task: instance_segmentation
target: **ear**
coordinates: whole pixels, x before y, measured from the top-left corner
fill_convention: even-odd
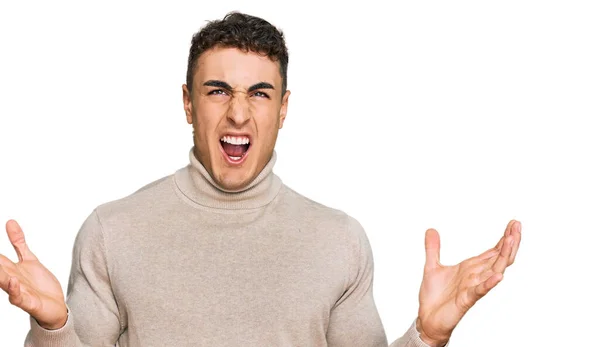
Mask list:
[[[187,123],[192,125],[193,121],[192,102],[192,97],[190,92],[186,84],[182,84],[182,93],[184,110],[186,114]]]
[[[279,128],[280,130],[283,126],[284,122],[287,115],[288,104],[288,100],[291,93],[288,89],[282,98],[282,103],[280,108],[279,119]]]

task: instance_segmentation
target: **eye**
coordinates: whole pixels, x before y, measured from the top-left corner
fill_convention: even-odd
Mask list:
[[[227,95],[227,94],[224,90],[220,89],[214,89],[216,90],[212,90],[208,92],[208,95]]]
[[[269,95],[263,92],[258,91],[256,92],[251,96],[257,96],[263,98],[268,98],[266,99],[270,98]]]

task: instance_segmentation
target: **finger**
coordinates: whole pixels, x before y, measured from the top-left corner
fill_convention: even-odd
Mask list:
[[[475,302],[484,296],[493,288],[503,279],[503,275],[500,273],[495,273],[486,280],[474,287],[471,287],[469,291],[469,298],[473,303]]]
[[[24,299],[22,293],[21,295],[20,286],[18,279],[14,277],[10,277],[8,286],[9,302],[17,307],[21,307],[23,303]]]
[[[479,262],[487,260],[498,255],[499,252],[498,251],[496,248],[492,248],[488,250],[477,256],[473,259],[474,261],[474,263],[479,263]]]
[[[9,297],[9,302],[14,305],[22,309],[26,312],[31,313],[32,309],[32,303],[31,296],[25,292],[21,291],[21,285],[19,280],[15,277],[10,276],[5,272],[0,269],[0,285],[4,291],[8,293]]]
[[[425,269],[428,270],[434,269],[440,266],[439,260],[440,258],[440,237],[438,232],[434,229],[427,229],[425,237],[425,244],[426,258]]]
[[[509,259],[512,245],[514,240],[512,236],[509,236],[506,241],[503,245],[499,255],[498,256],[492,267],[493,272],[503,273],[508,264]]]
[[[509,262],[508,264],[509,266],[513,264],[515,260],[520,244],[521,240],[521,224],[522,223],[518,222],[513,225],[513,229],[512,234],[515,237],[509,258]]]
[[[8,286],[10,277],[0,265],[0,288],[6,292],[8,293]]]
[[[514,220],[509,221],[505,229],[505,231],[503,235],[498,242],[495,247],[499,252],[502,248],[504,241],[507,237],[511,235],[511,230],[513,229],[513,225],[518,222],[517,221],[513,219]]]
[[[511,235],[513,228],[514,230],[513,226],[519,221],[512,219],[514,220],[509,221],[505,229],[504,236],[507,237]]]
[[[20,262],[27,260],[38,260],[35,256],[29,249],[25,241],[25,237],[23,232],[21,228],[17,222],[13,220],[9,220],[6,225],[6,228],[9,239],[15,250],[18,256]]]
[[[507,266],[511,265],[513,263],[516,256],[516,253],[520,244],[521,236],[520,230],[521,226],[520,222],[515,220],[511,220],[508,225],[502,237],[496,246],[475,258],[481,260],[487,260],[491,266],[496,260],[490,258],[495,255],[501,251],[504,245],[504,243],[509,236],[513,238],[513,245],[511,249]],[[492,251],[495,250],[496,254]],[[485,253],[489,252],[489,254]]]
[[[484,282],[494,275],[495,273],[493,270],[489,269],[488,269],[481,272],[477,275],[476,282],[478,284]]]
[[[14,266],[14,264],[10,259],[5,256],[1,254],[0,255],[0,266],[9,267]]]

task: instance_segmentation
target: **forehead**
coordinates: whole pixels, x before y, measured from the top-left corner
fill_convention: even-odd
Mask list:
[[[219,80],[224,81],[233,86],[247,87],[259,82],[266,82],[270,83],[278,89],[281,89],[282,78],[279,69],[279,62],[271,60],[268,56],[264,56],[253,52],[244,52],[236,48],[213,48],[201,54],[198,60],[194,77],[194,85],[202,85],[205,81],[212,80]]]

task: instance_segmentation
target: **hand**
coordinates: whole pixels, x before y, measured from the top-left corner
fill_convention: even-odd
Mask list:
[[[417,329],[420,333],[422,341],[432,346],[444,346],[449,340],[451,333],[468,310],[502,280],[505,269],[514,262],[521,239],[521,223],[512,219],[508,224],[503,236],[496,246],[477,256],[463,261],[457,265],[445,266],[440,264],[440,238],[438,232],[433,229],[427,230],[425,238],[426,260],[423,279],[419,295],[419,311],[417,321]]]
[[[67,320],[67,310],[61,285],[53,274],[43,266],[29,249],[25,241],[24,233],[16,221],[11,220],[6,223],[6,230],[10,241],[16,251],[19,260],[16,264],[0,253],[0,288],[9,294],[10,303],[20,308],[31,315],[43,328],[51,330],[62,328]]]

